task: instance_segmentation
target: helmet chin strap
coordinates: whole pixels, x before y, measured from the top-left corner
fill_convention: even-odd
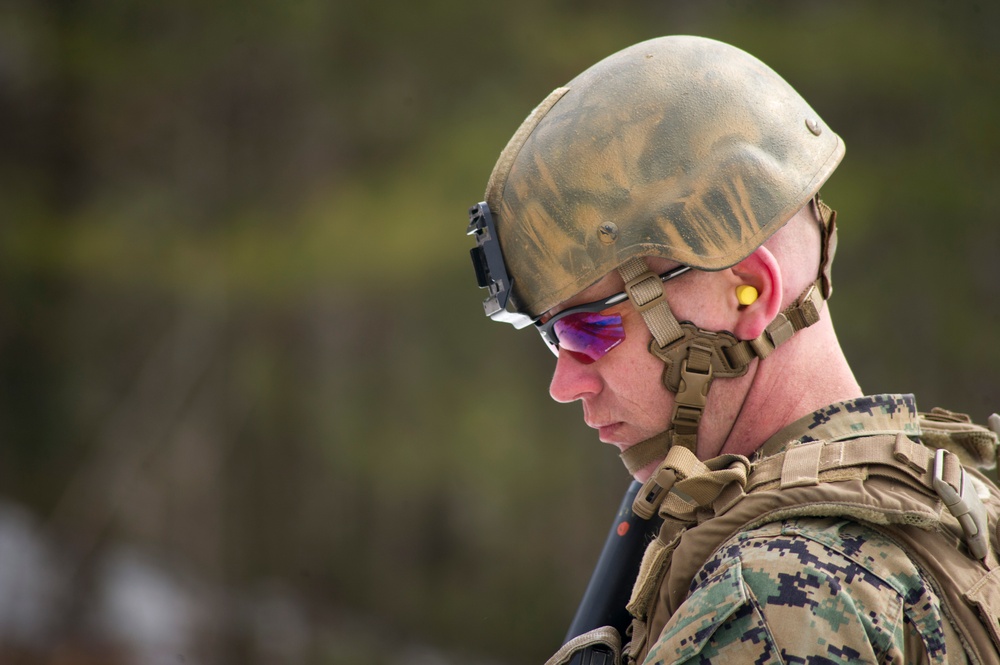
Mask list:
[[[818,277],[792,305],[775,317],[759,337],[752,340],[739,340],[729,332],[704,330],[688,322],[678,322],[666,301],[663,284],[657,274],[650,270],[642,258],[634,257],[618,268],[630,300],[643,317],[653,337],[649,351],[664,362],[663,383],[668,390],[676,394],[674,410],[668,430],[623,450],[620,457],[631,475],[653,463],[663,460],[672,446],[680,446],[696,453],[698,431],[711,385],[715,378],[730,378],[744,375],[753,359],[763,359],[800,330],[817,322],[824,302],[831,295],[830,268],[836,246],[835,212],[816,197],[812,201],[813,210],[822,227],[823,244]],[[642,491],[637,502],[646,496],[664,496],[664,492]],[[647,484],[655,483],[655,472]]]

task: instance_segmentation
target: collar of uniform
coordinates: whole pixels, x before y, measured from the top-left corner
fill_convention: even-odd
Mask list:
[[[821,440],[832,441],[853,438],[857,436],[903,432],[908,435],[920,436],[920,429],[914,396],[910,394],[880,394],[843,401],[832,404],[795,421],[778,432],[762,445],[758,451],[757,458],[781,453],[791,442],[802,443]]]

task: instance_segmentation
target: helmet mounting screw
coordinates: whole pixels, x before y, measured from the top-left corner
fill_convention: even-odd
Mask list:
[[[612,222],[603,222],[598,228],[598,232],[601,242],[605,244],[612,244],[617,240],[619,233],[618,226]]]
[[[822,127],[816,119],[812,118],[808,118],[804,121],[807,127],[815,136],[819,136],[822,132]]]

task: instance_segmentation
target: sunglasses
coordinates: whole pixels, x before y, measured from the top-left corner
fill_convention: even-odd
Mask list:
[[[589,364],[595,362],[621,343],[626,338],[621,314],[606,314],[602,312],[628,299],[628,293],[623,291],[604,299],[569,308],[558,313],[542,323],[535,323],[543,340],[554,354],[558,356],[560,349],[566,351],[582,364]],[[692,269],[688,266],[680,266],[659,275],[661,282],[666,282]]]

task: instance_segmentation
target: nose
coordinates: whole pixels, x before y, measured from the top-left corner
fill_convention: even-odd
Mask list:
[[[582,399],[587,396],[598,394],[603,387],[603,382],[595,364],[586,364],[581,362],[566,350],[560,349],[557,361],[550,384],[549,392],[553,400],[562,403],[567,403]]]

